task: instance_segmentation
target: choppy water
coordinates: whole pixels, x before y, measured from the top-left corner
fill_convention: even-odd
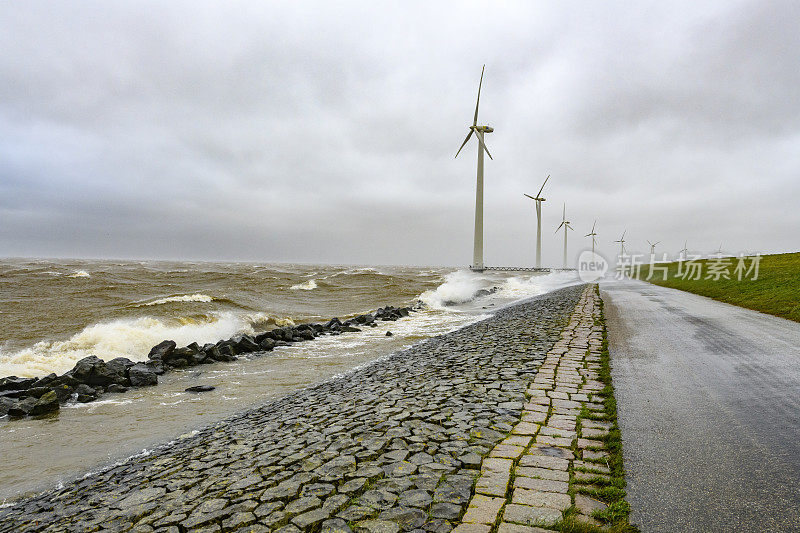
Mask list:
[[[421,299],[428,308],[396,322],[379,322],[379,327],[275,349],[266,356],[187,369],[162,376],[157,387],[104,395],[100,401],[88,404],[64,405],[56,417],[15,421],[0,417],[0,500],[28,491],[43,489],[104,464],[133,454],[204,424],[347,370],[428,338],[474,322],[499,305],[577,282],[574,274],[523,275],[481,274],[444,268],[380,267],[235,263],[2,260],[0,264],[0,375],[36,376],[69,370],[77,360],[92,354],[107,360],[121,356],[144,361],[151,346],[167,338],[180,344],[212,342],[240,333],[265,331],[277,324],[314,321],[363,313],[387,305],[407,305]],[[211,384],[218,389],[200,396],[182,392],[188,385]],[[500,287],[494,294],[475,298],[477,290]]]

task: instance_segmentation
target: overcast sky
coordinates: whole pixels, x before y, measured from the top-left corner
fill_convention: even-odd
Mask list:
[[[522,193],[535,194],[547,174],[552,176],[544,192],[543,243],[545,263],[559,263],[563,237],[554,235],[564,203],[576,231],[570,234],[570,255],[585,249],[594,218],[601,249],[611,256],[625,227],[630,250],[647,251],[646,239],[662,241],[657,250],[675,254],[685,244],[698,251],[791,251],[800,249],[800,4],[794,1],[646,2],[358,2],[2,2],[0,16],[0,256],[155,258],[347,263],[468,265],[471,261],[475,187],[476,141],[454,158],[471,122],[481,64],[487,64],[479,120],[496,128],[486,141],[495,159],[486,164],[485,263],[530,265],[534,257],[535,210]]]

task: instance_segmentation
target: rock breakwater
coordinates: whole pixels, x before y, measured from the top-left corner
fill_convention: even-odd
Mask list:
[[[448,533],[459,520],[470,501],[482,460],[519,422],[528,387],[549,350],[554,345],[581,295],[582,286],[562,289],[502,310],[491,318],[429,340],[333,380],[293,394],[199,431],[196,435],[45,494],[0,510],[0,532],[23,531],[279,531],[290,533],[302,531],[373,532],[425,531]]]
[[[71,401],[86,403],[97,400],[102,394],[124,392],[131,388],[158,385],[158,376],[170,370],[215,363],[235,361],[241,355],[261,355],[277,347],[312,340],[322,335],[337,335],[350,332],[360,332],[362,327],[375,326],[377,321],[394,321],[410,315],[417,307],[387,307],[372,312],[343,320],[335,317],[323,324],[310,323],[278,328],[253,336],[245,334],[201,346],[195,342],[180,348],[173,340],[165,340],[150,349],[147,362],[135,362],[123,357],[105,361],[95,356],[88,356],[77,362],[73,369],[60,376],[54,373],[41,378],[22,378],[15,376],[0,378],[0,416],[7,415],[12,418],[47,415],[59,410],[61,404]]]

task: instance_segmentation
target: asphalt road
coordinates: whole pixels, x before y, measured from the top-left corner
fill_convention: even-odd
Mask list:
[[[640,526],[643,532],[717,531],[755,532],[800,531],[800,327],[798,323],[739,308],[685,292],[634,281],[601,283],[609,336],[612,369],[622,433],[632,522]]]

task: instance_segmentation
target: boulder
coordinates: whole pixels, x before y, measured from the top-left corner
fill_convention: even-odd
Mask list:
[[[15,390],[25,390],[34,384],[38,380],[35,378],[22,378],[15,376],[11,376],[0,379],[0,391]]]
[[[175,349],[177,345],[175,341],[169,340],[165,340],[160,343],[154,346],[150,351],[148,355],[149,359],[163,360],[167,356]]]
[[[248,335],[243,335],[236,344],[237,350],[242,353],[247,353],[261,350],[260,345],[255,342],[254,338]]]
[[[54,382],[59,378],[54,372],[48,375],[35,381],[30,387],[44,387],[48,386]]]
[[[264,351],[270,351],[274,349],[276,344],[276,341],[270,338],[264,338],[260,343],[260,349]]]
[[[70,399],[75,389],[65,384],[58,384],[53,386],[53,390],[56,394],[60,403],[64,403]]]
[[[118,363],[113,366],[101,361],[98,363],[94,364],[91,375],[86,383],[92,386],[108,387],[113,384],[123,385],[124,386],[128,384],[128,380],[124,366]]]
[[[110,368],[116,373],[122,376],[127,377],[127,373],[128,369],[136,364],[128,358],[118,357],[107,362],[106,365]]]
[[[191,359],[196,355],[198,351],[192,347],[188,347],[178,348],[174,349],[170,354],[162,359],[165,363],[169,363],[171,364],[178,359],[182,359],[188,362]]]
[[[131,386],[138,387],[156,385],[158,382],[157,374],[151,367],[146,364],[139,363],[132,366],[128,369],[128,373]]]
[[[16,402],[14,399],[6,397],[0,397],[0,417],[7,415],[9,410]]]
[[[215,386],[205,385],[197,385],[199,386],[194,386],[186,388],[184,392],[195,392],[197,393],[202,392],[206,392],[215,390]]]
[[[323,327],[328,330],[335,330],[340,328],[341,326],[341,322],[339,318],[335,317],[334,317],[326,323]]]
[[[59,401],[55,391],[52,390],[40,397],[31,410],[30,414],[33,416],[43,415],[49,413],[54,412],[59,410]]]
[[[340,331],[345,332],[359,332],[362,330],[357,328],[347,325],[340,328]]]
[[[299,327],[293,331],[293,340],[300,341],[311,340],[315,339],[313,331],[310,327]]]
[[[129,391],[128,387],[117,384],[110,384],[106,390],[106,392],[111,393],[121,393]]]
[[[153,360],[151,359],[144,364],[153,371],[156,375],[163,375],[165,372],[162,360]]]
[[[94,365],[104,362],[96,356],[88,356],[78,361],[69,373],[72,377],[82,383],[86,383],[91,376]]]
[[[21,418],[29,415],[38,401],[38,398],[28,397],[17,401],[9,408],[7,413],[10,418]]]
[[[212,358],[218,361],[228,362],[237,360],[236,351],[230,344],[226,344],[221,347],[217,348],[209,354]]]
[[[393,336],[393,333],[391,331],[387,331],[386,334],[387,337],[389,337]]]
[[[20,393],[20,397],[30,397],[39,398],[51,390],[49,387],[32,387]]]
[[[98,396],[98,392],[93,388],[85,384],[80,384],[74,391],[77,396],[77,401],[81,403],[87,403],[96,400]]]

